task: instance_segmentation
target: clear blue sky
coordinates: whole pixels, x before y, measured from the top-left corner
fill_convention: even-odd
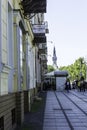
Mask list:
[[[53,54],[53,45],[54,43],[55,44],[57,57],[57,62],[58,66],[70,65],[70,64],[74,63],[74,61],[80,57],[83,57],[87,55],[87,0],[47,0],[47,12],[45,15],[45,20],[48,21],[49,34],[47,34],[47,41],[53,41],[53,43],[52,45],[50,42],[47,43],[48,47],[48,55],[52,55],[50,56],[48,56],[48,64],[52,64],[52,57],[51,57]]]

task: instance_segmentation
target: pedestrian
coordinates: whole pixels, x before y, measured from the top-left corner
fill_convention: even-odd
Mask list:
[[[77,74],[75,82],[76,83],[76,87],[78,90],[79,86],[79,78]]]
[[[69,78],[67,78],[65,84],[65,88],[67,91],[68,93],[71,88],[70,82]]]
[[[85,92],[85,83],[83,75],[80,79],[80,92],[83,91]]]
[[[81,90],[80,81],[79,79],[78,82],[78,89],[77,87],[78,91]]]

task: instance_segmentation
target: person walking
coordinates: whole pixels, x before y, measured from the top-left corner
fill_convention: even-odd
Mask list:
[[[71,88],[70,82],[69,78],[67,78],[65,84],[65,88],[67,91],[68,93]]]
[[[83,91],[85,92],[85,83],[83,75],[80,79],[80,92]]]
[[[76,81],[76,87],[78,90],[79,86],[79,78],[77,74],[76,78],[75,83]]]

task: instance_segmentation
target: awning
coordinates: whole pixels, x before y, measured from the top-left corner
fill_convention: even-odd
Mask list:
[[[54,75],[57,77],[67,77],[68,75],[68,71],[60,70],[56,71],[54,71]]]
[[[68,76],[68,72],[66,71],[60,70],[56,70],[51,72],[50,72],[46,74],[45,75],[45,76],[50,77],[54,76],[59,77],[67,77]]]
[[[47,73],[43,76],[50,77],[54,76],[54,71]]]
[[[21,4],[24,10],[24,14],[35,13],[46,13],[46,0],[22,0]]]

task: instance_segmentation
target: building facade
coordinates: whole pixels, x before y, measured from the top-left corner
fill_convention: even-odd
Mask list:
[[[0,0],[0,129],[3,130],[10,130],[14,129],[17,125],[21,125],[23,123],[24,119],[24,113],[30,111],[31,105],[33,101],[34,97],[38,92],[38,91],[42,89],[41,85],[44,73],[47,71],[47,61],[46,57],[43,58],[47,52],[46,38],[45,34],[47,29],[45,25],[44,18],[44,14],[46,11],[46,0],[38,1],[39,2],[32,0]],[[44,60],[44,65],[43,63]]]

